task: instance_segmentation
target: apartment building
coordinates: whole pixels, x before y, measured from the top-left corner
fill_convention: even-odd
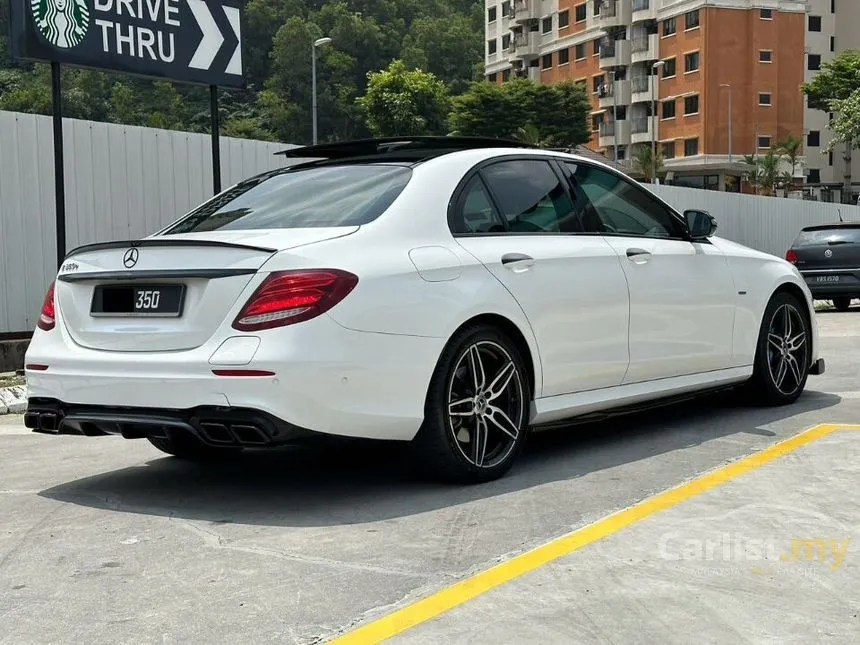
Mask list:
[[[500,83],[518,74],[546,83],[571,80],[584,83],[591,94],[593,135],[589,147],[628,163],[638,146],[659,146],[671,183],[718,190],[740,190],[745,167],[741,162],[744,154],[762,153],[789,135],[805,137],[805,104],[800,88],[805,79],[808,2],[795,0],[587,0],[486,0],[487,18],[486,78]]]
[[[808,0],[805,72],[805,81],[811,80],[823,64],[832,59],[843,51],[860,48],[860,0]],[[805,124],[804,136],[807,183],[811,186],[811,191],[827,201],[840,201],[847,166],[844,146],[838,146],[831,154],[825,151],[833,136],[827,127],[830,120],[830,114],[816,110],[812,110],[805,106],[804,120]],[[860,156],[855,152],[853,156],[851,175],[857,193],[857,184],[860,180]]]

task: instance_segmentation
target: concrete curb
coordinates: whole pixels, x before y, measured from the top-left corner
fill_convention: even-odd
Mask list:
[[[26,386],[11,386],[13,387],[0,388],[0,415],[11,414],[19,414],[25,412],[27,407],[27,390]]]

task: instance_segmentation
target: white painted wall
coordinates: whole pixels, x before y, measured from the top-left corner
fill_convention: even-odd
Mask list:
[[[213,195],[210,136],[206,135],[64,119],[66,194],[67,249],[98,241],[140,238],[174,221]],[[0,333],[33,330],[45,290],[56,272],[55,217],[52,122],[50,117],[0,111]],[[225,138],[221,144],[223,188],[260,172],[284,165],[285,161],[273,153],[294,146]]]

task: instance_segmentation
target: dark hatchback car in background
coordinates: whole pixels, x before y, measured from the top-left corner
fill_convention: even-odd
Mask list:
[[[810,226],[802,229],[798,236],[786,254],[786,260],[794,264],[802,274],[816,300],[830,300],[838,311],[846,311],[850,308],[852,299],[860,297],[860,222]]]

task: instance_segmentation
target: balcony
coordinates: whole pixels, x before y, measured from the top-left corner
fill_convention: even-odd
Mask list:
[[[616,27],[626,27],[632,23],[631,0],[603,0],[601,7],[599,25],[600,29],[610,29]]]
[[[512,39],[510,53],[513,58],[524,60],[530,60],[538,57],[540,50],[540,33],[535,31],[516,33]]]
[[[630,122],[626,120],[603,122],[599,130],[599,147],[606,147],[630,145]]]
[[[540,0],[513,0],[511,7],[511,18],[515,24],[524,24],[530,21],[539,19],[540,15]]]
[[[598,99],[600,109],[611,108],[616,105],[620,106],[629,105],[631,102],[631,85],[629,80],[620,80],[615,82],[615,98],[612,94],[612,82],[610,78],[606,86],[610,91],[608,95]]]
[[[650,102],[655,94],[658,76],[646,76],[636,76],[631,79],[631,103],[646,102]]]
[[[606,40],[601,43],[599,65],[600,69],[607,69],[615,67],[623,67],[631,64],[631,42],[628,40]]]
[[[653,132],[652,117],[646,116],[631,119],[631,144],[644,143],[651,143],[653,136]]]
[[[659,57],[659,42],[660,38],[658,34],[651,34],[634,38],[631,45],[631,62],[633,63],[657,60]]]
[[[652,19],[656,19],[657,15],[657,0],[632,0],[632,5],[631,9],[632,17],[632,22],[642,21]]]

